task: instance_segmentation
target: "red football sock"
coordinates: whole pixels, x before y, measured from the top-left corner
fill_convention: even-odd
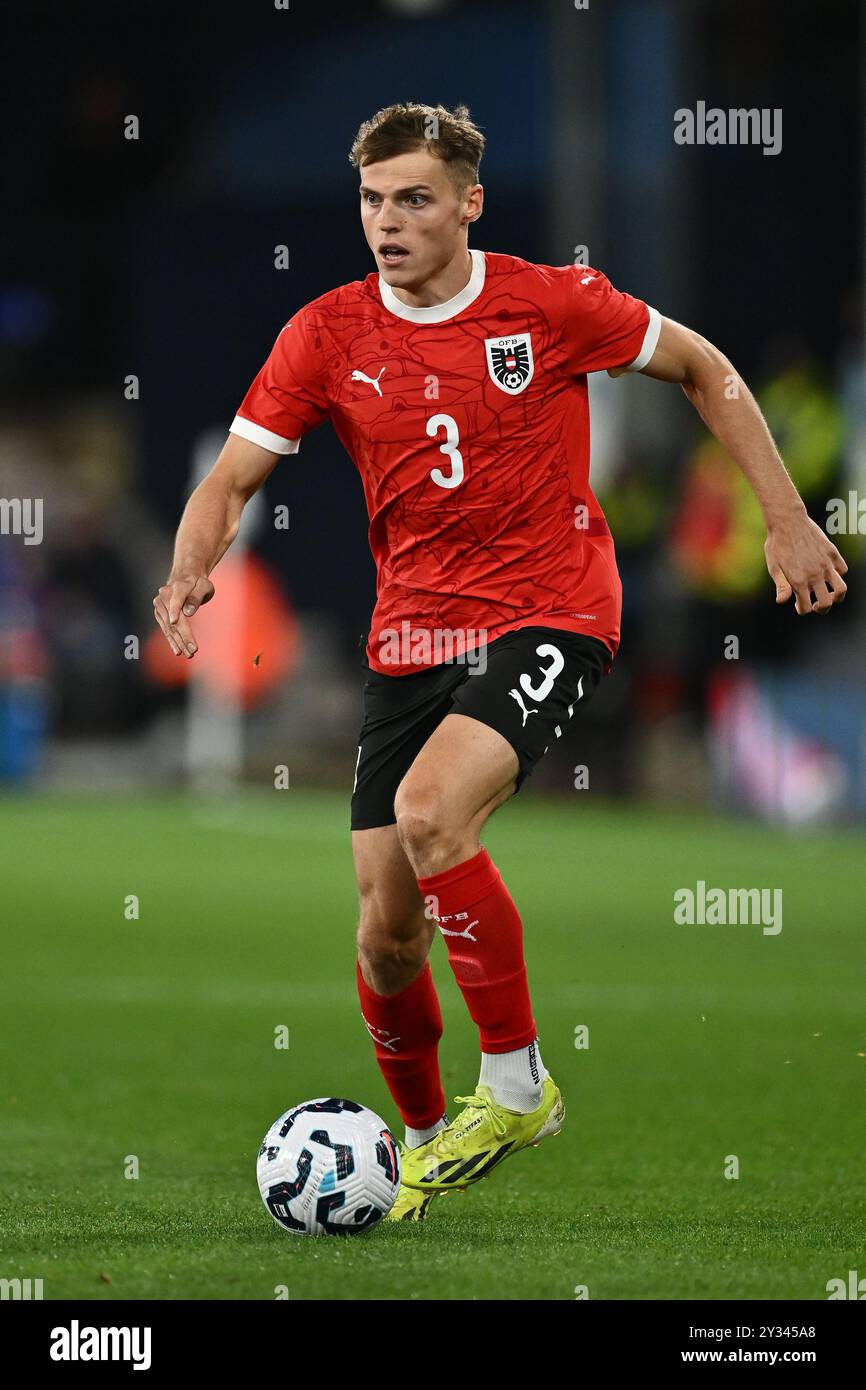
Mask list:
[[[446,943],[451,966],[473,1020],[479,1028],[482,1053],[502,1053],[528,1046],[536,1037],[523,954],[523,931],[520,917],[496,867],[484,848],[472,858],[442,873],[416,880],[425,899],[434,899],[432,907]]]
[[[363,1018],[374,1043],[377,1062],[404,1123],[411,1128],[424,1129],[432,1127],[445,1113],[445,1097],[438,1065],[438,1045],[443,1029],[441,1012],[428,960],[418,976],[407,988],[392,996],[380,996],[367,985],[361,972],[360,963],[356,961],[356,977]]]

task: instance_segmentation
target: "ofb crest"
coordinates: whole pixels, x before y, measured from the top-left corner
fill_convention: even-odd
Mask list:
[[[485,339],[485,344],[489,373],[496,385],[509,395],[519,394],[527,387],[534,374],[534,362],[530,334],[524,333],[498,338]]]

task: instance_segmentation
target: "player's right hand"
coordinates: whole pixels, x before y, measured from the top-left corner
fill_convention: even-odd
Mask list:
[[[214,594],[214,586],[206,575],[184,574],[171,574],[165,585],[161,586],[153,600],[154,612],[157,621],[175,655],[183,655],[190,659],[196,654],[197,647],[189,621],[201,605],[210,601]]]

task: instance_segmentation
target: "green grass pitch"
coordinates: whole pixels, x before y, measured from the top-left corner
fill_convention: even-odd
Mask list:
[[[258,1145],[268,1126],[288,1105],[322,1094],[344,1094],[374,1107],[403,1135],[359,1016],[353,974],[356,909],[344,796],[292,789],[208,810],[182,799],[8,799],[0,803],[2,855],[0,1278],[43,1278],[44,1298],[273,1299],[282,1285],[292,1299],[573,1299],[579,1285],[594,1299],[825,1299],[827,1280],[866,1269],[863,1144],[866,1049],[862,981],[866,857],[858,833],[793,836],[721,820],[573,800],[553,803],[526,793],[494,816],[485,838],[523,915],[531,986],[544,1060],[563,1090],[568,1110],[563,1134],[508,1161],[476,1189],[440,1198],[423,1226],[381,1226],[356,1239],[296,1239],[278,1229],[261,1206],[253,1174]],[[783,930],[769,937],[757,926],[675,926],[672,894],[700,879],[712,886],[783,888]],[[474,1089],[478,1042],[437,939],[432,958],[446,1022],[440,1058],[448,1097]],[[141,900],[138,921],[123,916],[129,894]],[[289,1050],[273,1047],[278,1025],[289,1027]],[[728,1155],[739,1159],[739,1179],[724,1178]],[[589,1028],[589,1048],[575,1048],[575,1029]],[[123,1176],[129,1155],[139,1159],[138,1179]]]

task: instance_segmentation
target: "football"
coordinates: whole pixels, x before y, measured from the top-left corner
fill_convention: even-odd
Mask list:
[[[400,1187],[400,1157],[398,1147],[384,1120],[370,1109],[352,1100],[333,1098],[314,1099],[291,1108],[275,1121],[262,1142],[257,1161],[257,1179],[262,1200],[275,1221],[286,1230],[299,1235],[329,1235],[356,1234],[369,1229],[389,1213]]]

